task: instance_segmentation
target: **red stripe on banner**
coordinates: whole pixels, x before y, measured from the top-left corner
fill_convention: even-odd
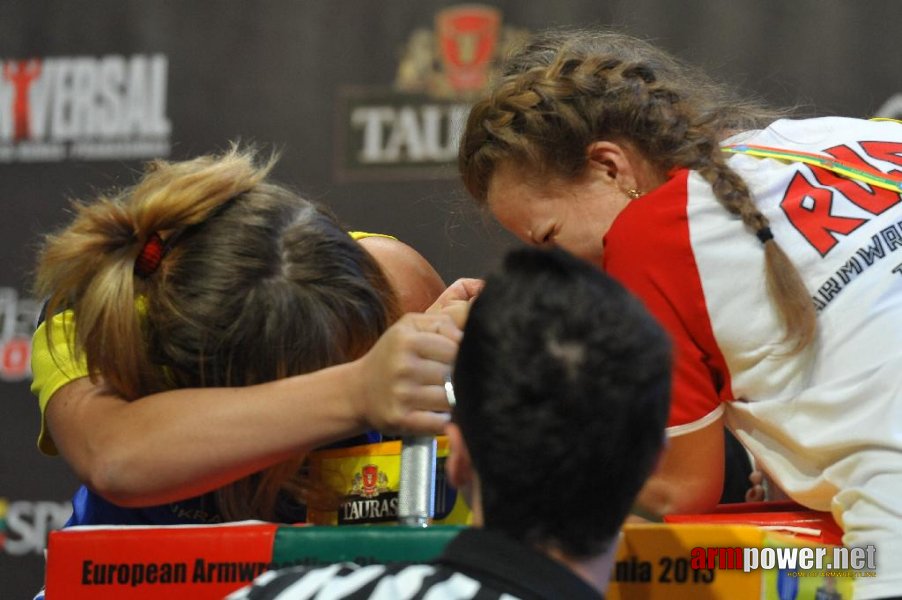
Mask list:
[[[842,546],[843,531],[830,513],[811,510],[791,501],[781,502],[767,502],[720,505],[712,513],[698,514],[674,514],[663,517],[666,523],[674,524],[755,525],[816,543]]]
[[[197,599],[218,598],[249,583],[252,579],[270,567],[276,525],[253,523],[223,526],[121,527],[63,530],[50,533],[48,547],[46,598],[50,600],[76,600],[186,598]]]

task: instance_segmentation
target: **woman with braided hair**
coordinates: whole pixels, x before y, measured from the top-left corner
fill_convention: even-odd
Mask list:
[[[845,544],[879,548],[879,577],[860,581],[856,598],[881,598],[902,590],[902,388],[899,382],[902,351],[893,334],[902,322],[902,266],[902,198],[899,193],[902,162],[902,126],[893,122],[838,118],[796,119],[739,98],[730,90],[646,42],[614,32],[554,31],[539,35],[509,59],[492,91],[473,105],[460,146],[459,169],[468,192],[516,236],[530,245],[559,245],[606,270],[639,296],[671,333],[676,349],[668,450],[657,475],[642,492],[642,504],[661,513],[703,511],[712,508],[722,492],[724,424],[749,448],[768,475],[795,500],[814,509],[832,511],[845,533]]]
[[[34,336],[33,372],[43,418],[39,447],[48,454],[61,454],[85,484],[75,496],[72,524],[148,524],[205,523],[249,519],[303,522],[307,503],[331,501],[306,476],[303,457],[309,450],[370,431],[441,433],[448,408],[443,386],[461,332],[447,314],[409,314],[402,317],[393,285],[405,278],[398,265],[420,270],[408,282],[423,278],[422,265],[383,242],[372,254],[343,229],[331,213],[268,179],[273,161],[260,165],[252,152],[232,149],[221,156],[207,156],[183,162],[154,162],[135,186],[77,207],[72,223],[46,239],[39,259],[36,288],[47,300],[46,319]],[[438,299],[436,306],[470,295],[472,283],[462,279]],[[390,281],[379,266],[390,260],[396,269]],[[398,295],[409,305],[418,295]]]

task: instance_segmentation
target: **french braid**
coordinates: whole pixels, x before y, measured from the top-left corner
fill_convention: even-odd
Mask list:
[[[816,330],[815,309],[795,267],[770,234],[768,219],[757,209],[746,183],[728,165],[719,140],[738,130],[761,126],[784,114],[736,97],[732,91],[641,40],[619,34],[576,31],[545,33],[509,59],[503,76],[489,96],[477,102],[471,110],[459,148],[459,169],[465,186],[475,199],[484,204],[493,170],[506,160],[528,166],[530,172],[572,179],[584,172],[587,146],[598,140],[629,142],[662,173],[679,166],[695,170],[709,183],[716,198],[729,213],[739,218],[751,233],[759,235],[764,245],[767,287],[785,327],[791,351],[796,352],[811,344]]]

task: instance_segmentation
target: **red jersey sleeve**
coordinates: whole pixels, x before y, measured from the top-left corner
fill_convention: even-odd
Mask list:
[[[728,370],[715,340],[691,244],[687,211],[687,170],[682,170],[661,187],[631,202],[618,216],[605,238],[604,269],[643,301],[646,307],[670,334],[674,347],[674,364],[671,409],[668,425],[677,434],[691,431],[706,424],[711,417],[719,414],[722,401],[732,399]]]

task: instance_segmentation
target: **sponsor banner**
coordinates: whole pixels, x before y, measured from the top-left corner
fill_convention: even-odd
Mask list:
[[[168,598],[215,599],[246,585],[266,570],[298,565],[315,566],[352,560],[361,564],[396,561],[405,562],[425,562],[436,558],[461,528],[444,526],[426,528],[277,526],[269,523],[246,522],[215,526],[123,527],[78,527],[52,533],[47,556],[47,597],[74,600],[126,598]]]
[[[456,174],[453,164],[456,159],[458,143],[470,107],[468,103],[447,99],[435,99],[428,96],[401,94],[389,89],[342,88],[339,92],[339,128],[342,132],[336,144],[336,178],[343,181],[454,178]]]
[[[140,527],[79,527],[56,532],[51,535],[48,550],[46,592],[47,598],[86,599],[96,600],[120,598],[148,599],[164,597],[195,598],[218,598],[247,584],[269,568],[281,566],[272,564],[272,548],[277,525],[257,523],[210,526]]]
[[[418,28],[411,33],[398,65],[393,87],[371,88],[347,86],[339,89],[335,150],[335,177],[340,181],[399,180],[449,178],[457,177],[454,167],[458,144],[471,101],[480,95],[498,73],[500,58],[513,47],[523,42],[530,33],[525,29],[504,25],[502,12],[494,7],[475,4],[448,7],[435,13],[433,28]]]
[[[171,124],[167,114],[168,57],[161,54],[148,55],[118,55],[0,59],[0,163],[116,160],[143,159],[167,156],[170,150]]]
[[[695,515],[669,515],[666,526],[628,525],[618,553],[612,587],[619,595],[611,593],[611,598],[670,598],[728,597],[732,599],[799,600],[850,600],[856,577],[876,577],[876,550],[841,548],[842,532],[829,513],[807,510],[791,502],[723,505],[715,513]],[[650,592],[646,596],[633,595],[639,583],[644,583]],[[818,556],[824,569],[817,569]],[[814,569],[809,570],[809,554]]]
[[[31,375],[31,341],[41,307],[40,303],[31,299],[20,298],[16,289],[4,287],[0,289],[0,381],[14,382],[29,379]]]
[[[72,512],[71,502],[63,502],[40,500],[21,500],[11,501],[5,498],[0,498],[0,549],[3,553],[11,556],[42,555],[46,546],[49,532],[61,528],[68,520]]]
[[[76,528],[50,534],[47,575],[48,597],[81,598],[151,598],[162,597],[218,598],[244,585],[267,569],[298,565],[315,566],[348,560],[364,564],[387,562],[425,562],[435,558],[460,529],[454,526],[411,528],[374,525],[363,527],[314,527],[247,523],[213,526],[131,527]],[[823,548],[832,557],[837,549],[753,525],[723,524],[651,524],[625,526],[621,535],[606,597],[615,600],[696,600],[700,598],[729,598],[733,600],[850,600],[854,579],[830,573],[801,573],[784,567],[753,571],[696,563],[693,548],[712,549],[754,548],[759,558],[789,552],[801,557],[808,549],[816,554]],[[868,561],[867,552],[859,560]]]
[[[720,571],[713,569],[692,569],[689,551],[693,546],[736,545],[757,546],[762,540],[762,530],[753,526],[671,525],[628,525],[624,527],[611,576],[611,584],[605,597],[615,600],[648,599],[687,600],[699,598],[730,598],[734,600],[756,600],[760,598],[760,575],[734,571]]]
[[[810,540],[771,531],[757,525],[673,524],[669,525],[626,525],[621,539],[607,597],[613,600],[694,600],[698,598],[729,598],[733,600],[851,600],[855,576],[877,576],[876,571],[867,569],[867,553],[863,553],[862,571],[818,570],[803,571],[798,560],[793,567],[791,558],[801,559],[810,553],[814,556],[839,557],[848,549],[814,543]],[[779,515],[774,515],[774,522],[779,522]]]

